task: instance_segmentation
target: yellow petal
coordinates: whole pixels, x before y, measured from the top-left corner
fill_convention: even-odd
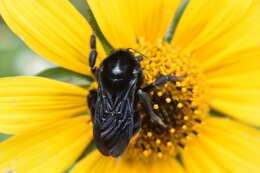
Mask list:
[[[256,47],[259,47],[260,36],[259,33],[260,27],[260,23],[256,22],[260,17],[260,4],[259,0],[255,0],[255,2],[251,5],[246,14],[236,26],[232,26],[232,28],[224,34],[220,36],[216,39],[203,47],[197,52],[202,52],[197,55],[201,61],[203,59],[202,67],[206,70],[210,69],[215,67],[214,66],[227,60],[226,58],[228,54],[235,52],[241,51]]]
[[[224,60],[226,59],[222,59],[225,54],[239,50],[254,46],[259,45],[260,35],[259,37],[260,24],[258,20],[260,16],[260,10],[259,1],[251,0],[243,1],[245,0],[214,0],[210,1],[204,0],[197,0],[195,1],[191,1],[180,22],[173,42],[177,45],[182,47],[191,52],[202,62],[201,65],[206,68],[220,59]]]
[[[37,0],[0,0],[0,12],[5,21],[16,34],[22,38],[27,45],[40,55],[57,64],[74,71],[85,74],[89,74],[89,69],[87,66],[87,59],[89,51],[89,39],[92,32],[86,21],[74,7],[70,3],[68,0],[44,1]]]
[[[157,173],[161,172],[168,173],[174,173],[172,172],[179,173],[183,173],[185,172],[183,168],[177,160],[173,157],[174,158],[169,158],[166,160],[158,160],[153,162],[152,164],[146,163],[145,168],[147,169],[147,173]],[[149,167],[151,167],[150,169],[149,171]]]
[[[213,65],[208,69],[204,69],[204,70],[207,74],[208,78],[213,79],[213,81],[219,78],[222,79],[226,77],[232,76],[236,76],[247,73],[254,73],[258,71],[260,71],[260,58],[259,60],[260,54],[260,46],[257,46],[253,47],[235,52],[233,52],[223,57],[223,61],[218,62]],[[242,82],[242,81],[239,83],[248,83],[246,82]]]
[[[22,133],[28,130],[54,122],[58,120],[64,119],[74,115],[77,115],[87,111],[86,100],[87,90],[81,88],[70,84],[44,78],[38,77],[8,77],[6,78],[1,78],[0,81],[0,132],[13,134]]]
[[[122,47],[131,47],[135,44],[138,37],[142,37],[149,41],[154,41],[159,38],[162,39],[169,25],[174,14],[179,1],[171,0],[133,0],[129,1],[115,0],[88,0],[89,3],[102,30],[107,37],[110,42],[117,48]]]
[[[206,72],[209,85],[211,89],[212,94],[211,101],[211,106],[216,109],[240,120],[259,126],[260,124],[260,109],[259,111],[260,104],[259,100],[260,94],[260,83],[259,79],[260,75],[260,47],[249,49],[238,52],[233,53],[227,56],[225,61],[218,64],[211,70]]]
[[[15,136],[0,144],[0,168],[1,172],[16,172],[23,173],[27,172],[36,173],[54,173],[61,172],[67,169],[80,155],[89,142],[91,140],[92,136],[90,132],[91,128],[88,117],[84,116],[85,117],[80,117],[61,121],[46,127],[46,128],[39,130],[32,131],[22,135]]]
[[[75,166],[71,173],[80,173],[84,172],[91,173],[111,173],[109,172],[118,173],[116,172],[121,173],[121,172],[128,173],[140,173],[138,172],[145,173],[157,173],[161,171],[161,172],[172,173],[172,172],[179,173],[184,173],[183,169],[180,165],[174,158],[170,158],[167,160],[161,160],[153,161],[149,162],[149,161],[145,162],[141,160],[132,160],[134,161],[125,160],[122,156],[122,158],[115,159],[110,157],[107,157],[103,156],[96,150],[89,155]]]
[[[260,163],[259,159],[260,153],[259,149],[260,145],[260,131],[246,126],[236,122],[232,120],[220,118],[211,118],[207,120],[205,125],[199,134],[199,136],[196,141],[188,146],[187,150],[183,151],[182,156],[185,166],[189,172],[227,172],[231,173],[258,172],[260,171]]]
[[[188,173],[202,173],[206,172],[217,173],[221,173],[225,172],[225,171],[222,166],[215,162],[214,159],[209,156],[208,151],[206,151],[202,148],[200,143],[198,142],[194,142],[191,146],[182,153],[182,157],[183,161]]]
[[[194,1],[191,1],[188,6],[183,16],[182,17],[176,32],[176,36],[174,39],[175,42],[183,47],[191,46],[195,47],[197,45],[191,43],[198,43],[197,47],[199,47],[218,35],[218,34],[222,33],[233,24],[236,24],[243,16],[246,13],[251,1],[233,0],[228,1],[220,0],[221,1],[214,0],[210,1],[204,0],[198,0]]]

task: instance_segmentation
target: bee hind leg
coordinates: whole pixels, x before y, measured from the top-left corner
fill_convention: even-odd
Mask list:
[[[134,114],[133,118],[134,122],[133,132],[133,136],[138,132],[141,127],[141,121],[140,112],[139,111],[135,111]]]
[[[152,106],[153,104],[151,99],[148,93],[145,92],[140,89],[139,89],[137,93],[139,98],[143,103],[145,110],[151,118],[152,120],[156,122],[162,126],[166,128],[167,127],[160,117],[153,111],[153,107]]]

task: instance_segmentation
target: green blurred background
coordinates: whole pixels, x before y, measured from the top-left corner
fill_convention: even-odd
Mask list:
[[[13,34],[11,30],[7,27],[2,19],[0,19],[0,77],[3,77],[17,75],[33,75],[46,68],[52,67],[55,65],[51,63],[42,58],[33,52],[23,43],[21,39],[14,34]]]
[[[23,43],[21,39],[14,34],[5,24],[3,20],[0,15],[0,77],[4,77],[18,75],[34,75],[43,70],[47,68],[53,67],[57,66],[39,56],[35,53]],[[71,0],[71,1],[75,6],[84,16],[86,15],[85,10],[86,8],[84,0]]]

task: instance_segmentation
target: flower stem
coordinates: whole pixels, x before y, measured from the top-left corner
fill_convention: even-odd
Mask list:
[[[190,0],[182,0],[182,1],[177,9],[172,21],[164,38],[164,42],[165,41],[169,43],[172,41],[174,35],[177,28],[179,22],[188,4],[189,4]]]
[[[87,8],[87,17],[86,17],[89,24],[95,33],[96,35],[99,39],[107,55],[109,55],[113,49],[112,45],[111,45],[105,37],[100,28],[98,24],[90,7],[87,1],[86,0]]]

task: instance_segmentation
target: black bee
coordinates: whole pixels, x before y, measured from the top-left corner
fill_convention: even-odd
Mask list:
[[[161,75],[155,82],[143,88],[141,88],[144,81],[143,71],[140,65],[140,62],[144,56],[141,53],[140,56],[135,57],[131,50],[135,49],[120,49],[112,52],[108,57],[104,59],[99,68],[95,67],[95,63],[97,55],[96,46],[96,39],[94,35],[92,35],[90,40],[91,50],[89,57],[89,64],[94,75],[98,83],[98,90],[90,90],[88,97],[88,104],[90,108],[93,127],[94,142],[99,150],[103,155],[117,157],[121,155],[126,149],[131,138],[133,136],[137,133],[141,126],[141,120],[139,111],[137,109],[137,104],[141,101],[146,111],[150,116],[152,120],[158,123],[162,126],[166,128],[166,126],[158,116],[154,113],[150,96],[147,92],[151,91],[157,86],[161,86],[170,81],[175,82],[180,78],[176,76]]]

